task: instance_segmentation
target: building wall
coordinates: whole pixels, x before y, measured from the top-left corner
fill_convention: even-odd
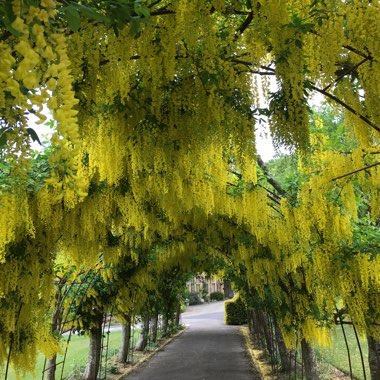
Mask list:
[[[224,290],[223,287],[223,282],[219,280],[216,280],[213,276],[209,279],[206,279],[205,275],[201,274],[193,278],[189,281],[186,284],[189,291],[194,293],[198,293],[200,294],[204,286],[204,283],[207,287],[207,291],[209,295],[211,293],[214,292],[222,292],[222,294]]]

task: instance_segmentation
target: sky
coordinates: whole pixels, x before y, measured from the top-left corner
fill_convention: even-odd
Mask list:
[[[265,162],[273,158],[276,153],[269,133],[269,129],[267,125],[264,125],[266,126],[260,124],[256,129],[255,134],[256,141],[255,141],[257,153],[262,159]]]
[[[264,162],[268,161],[274,157],[276,153],[269,131],[269,127],[267,123],[257,123],[255,132],[256,144],[256,149],[258,154],[260,155]],[[324,101],[324,97],[321,93],[314,92],[310,97],[308,102],[310,106],[319,106]],[[261,81],[257,80],[257,85],[259,93],[259,108],[267,108],[268,106],[264,99],[264,96],[262,96]],[[278,88],[274,75],[266,79],[269,86],[269,92],[276,92]],[[284,148],[280,149],[280,153],[285,153],[288,151]]]

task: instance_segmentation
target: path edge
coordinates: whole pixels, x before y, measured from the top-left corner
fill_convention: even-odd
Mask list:
[[[162,350],[170,343],[175,339],[181,335],[187,330],[187,326],[183,326],[185,327],[179,331],[174,335],[170,337],[159,347],[154,350],[149,354],[143,358],[136,362],[130,367],[126,369],[123,373],[115,375],[109,378],[111,380],[121,380],[126,376],[130,375],[133,372],[139,368],[145,363],[148,361],[159,352]]]
[[[257,371],[260,375],[262,380],[268,379],[266,380],[274,379],[271,373],[273,368],[258,357],[262,352],[261,350],[255,349],[252,338],[250,334],[248,326],[240,327],[240,331],[244,338],[246,350],[249,355],[251,360],[251,364]]]

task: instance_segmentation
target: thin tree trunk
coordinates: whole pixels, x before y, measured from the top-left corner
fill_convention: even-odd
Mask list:
[[[136,348],[134,348],[138,351],[144,351],[146,347],[148,342],[149,328],[149,324],[150,320],[149,316],[147,316],[143,318],[143,320],[142,327],[139,340],[136,345]]]
[[[279,354],[280,354],[281,368],[283,372],[289,372],[293,369],[292,362],[292,351],[288,349],[287,348],[285,344],[281,330],[278,324],[276,318],[274,321],[276,340],[278,346]]]
[[[178,301],[176,309],[175,321],[175,325],[178,326],[180,323],[181,308],[181,304],[180,301]]]
[[[249,330],[251,334],[253,330],[253,316],[252,309],[248,308],[247,311],[248,319],[247,317],[248,323],[248,328]]]
[[[302,354],[302,358],[304,366],[306,378],[308,380],[320,380],[320,375],[315,352],[312,348],[310,344],[304,339],[303,338],[301,342]]]
[[[53,335],[58,333],[59,335],[62,321],[62,305],[61,307],[63,285],[59,283],[56,293],[55,297],[56,299],[55,304],[55,308],[52,315],[51,327],[51,331]],[[46,380],[55,380],[56,365],[57,357],[56,353],[52,358],[48,358],[46,362],[46,369],[45,376]]]
[[[118,362],[125,364],[128,360],[129,351],[131,336],[131,316],[127,316],[126,321],[122,326],[122,335],[120,348],[118,356]]]
[[[257,344],[260,339],[259,340],[259,335],[257,319],[257,314],[255,309],[252,309],[250,313],[251,315],[251,332],[254,337],[258,341],[256,342]]]
[[[259,329],[260,327],[262,331],[264,336],[266,349],[268,350],[270,356],[274,355],[273,354],[272,340],[271,337],[270,330],[268,322],[267,313],[262,310],[258,309],[257,312],[260,322]]]
[[[166,335],[168,331],[169,320],[167,315],[165,312],[162,318],[162,327],[163,335]]]
[[[153,320],[152,327],[152,342],[156,343],[155,342],[157,341],[158,327],[158,323],[159,317],[158,313],[155,313]]]
[[[90,330],[89,341],[89,350],[87,364],[83,377],[83,380],[96,380],[98,374],[100,363],[101,352],[102,330],[102,318],[99,318],[98,325]]]
[[[265,348],[265,340],[263,337],[263,332],[261,328],[260,329],[261,323],[259,319],[258,310],[256,309],[252,309],[251,312],[252,319],[251,334],[252,335],[255,342],[255,343],[258,347]]]
[[[371,377],[372,380],[376,380],[380,379],[380,341],[378,341],[369,336],[367,337],[368,345],[368,359]]]
[[[46,380],[55,380],[56,363],[57,355],[55,355],[50,359],[48,358],[46,362],[46,369],[45,376]]]

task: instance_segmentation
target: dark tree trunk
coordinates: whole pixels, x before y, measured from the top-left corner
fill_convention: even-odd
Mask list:
[[[180,301],[178,301],[176,309],[175,321],[175,325],[178,326],[180,323],[181,308],[181,304]]]
[[[253,309],[251,309],[249,313],[250,315],[250,328],[252,335],[258,338],[257,318],[256,311]]]
[[[253,331],[253,313],[251,309],[247,309],[247,313],[248,327],[251,334]]]
[[[267,350],[272,357],[273,353],[273,346],[272,337],[270,331],[269,321],[269,317],[265,311],[258,309],[256,312],[258,319],[259,325],[257,326],[262,332],[263,338],[264,336],[265,346]]]
[[[163,335],[166,335],[168,331],[169,319],[167,315],[165,313],[162,318],[162,327]]]
[[[261,322],[260,322],[257,310],[253,309],[252,309],[250,313],[251,317],[251,334],[254,340],[256,345],[261,348],[265,348],[265,341],[263,331],[261,328]]]
[[[149,324],[150,320],[149,316],[147,316],[143,318],[143,321],[140,336],[139,340],[136,345],[136,348],[134,348],[138,351],[144,351],[146,347],[148,342],[149,328]]]
[[[262,349],[266,349],[271,356],[274,354],[274,331],[272,335],[270,316],[266,312],[261,309],[254,309],[250,311],[251,327],[251,333],[256,345]]]
[[[292,360],[294,353],[286,347],[281,330],[276,320],[275,319],[274,324],[275,328],[276,340],[280,356],[281,366],[283,372],[290,372],[293,368],[293,360]]]
[[[320,376],[318,364],[316,359],[316,355],[310,344],[304,339],[303,338],[301,342],[302,354],[302,358],[305,371],[306,379],[309,380],[320,380]]]
[[[155,342],[157,341],[158,327],[158,323],[159,317],[158,313],[155,313],[153,320],[152,327],[152,342],[156,343]]]
[[[126,321],[122,326],[122,335],[120,349],[118,355],[118,362],[122,363],[124,364],[128,362],[129,349],[130,345],[131,335],[131,316],[127,316]]]
[[[87,364],[83,377],[83,380],[96,380],[98,373],[100,364],[101,352],[102,330],[102,318],[100,318],[97,326],[90,329],[89,342],[89,350]]]
[[[367,337],[368,343],[368,359],[371,377],[372,380],[376,380],[380,379],[380,341],[378,341],[369,336]]]

